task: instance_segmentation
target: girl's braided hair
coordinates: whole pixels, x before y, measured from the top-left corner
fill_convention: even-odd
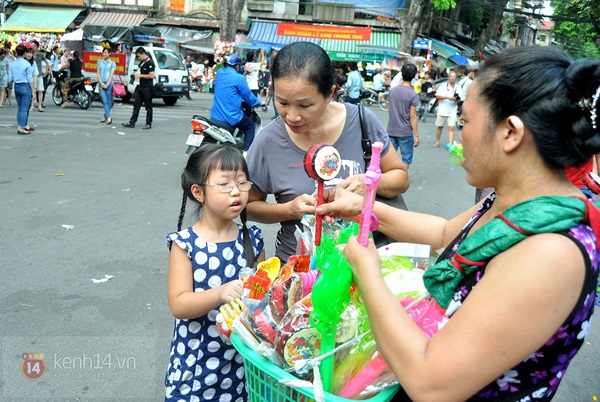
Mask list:
[[[227,171],[235,171],[239,170],[243,171],[249,181],[249,174],[247,165],[241,151],[235,147],[230,145],[214,144],[204,144],[191,154],[181,176],[181,184],[183,191],[182,202],[177,227],[177,231],[181,231],[187,203],[188,199],[198,204],[196,214],[199,216],[202,210],[203,206],[194,196],[191,189],[194,184],[205,184],[214,169],[219,169]],[[247,214],[245,208],[241,213],[240,217],[243,228],[244,251],[248,267],[253,267],[256,262],[256,257],[252,245],[247,226]]]

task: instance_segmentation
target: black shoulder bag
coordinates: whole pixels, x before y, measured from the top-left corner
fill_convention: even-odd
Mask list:
[[[372,152],[371,141],[367,133],[366,125],[364,115],[364,106],[360,103],[358,107],[362,138],[361,142],[365,164],[365,170],[367,169],[370,163]],[[376,194],[376,201],[378,201],[396,208],[404,210],[408,210],[407,206],[401,194],[399,194],[391,198],[386,198]],[[376,246],[380,247],[396,241],[396,240],[376,230],[373,234],[373,238]]]

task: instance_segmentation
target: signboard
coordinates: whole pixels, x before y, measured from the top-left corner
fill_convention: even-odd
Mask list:
[[[369,41],[371,37],[372,28],[368,27],[354,27],[313,25],[303,24],[287,23],[282,22],[278,23],[277,32],[277,36],[291,36],[303,38],[313,38],[339,40],[364,41]]]
[[[414,39],[412,47],[415,49],[420,49],[427,50],[429,47],[429,40],[418,39]]]
[[[185,0],[171,0],[170,4],[170,8],[171,12],[184,12]]]
[[[97,64],[98,60],[102,59],[102,52],[83,51],[83,71],[93,72],[97,71]],[[115,75],[126,75],[126,64],[127,58],[125,54],[121,53],[112,53],[110,57],[112,61],[114,61],[116,65]]]
[[[81,6],[85,5],[83,0],[15,0],[15,3],[26,3],[39,4],[62,5],[77,5]]]
[[[384,54],[376,53],[367,53],[345,52],[328,52],[328,54],[333,61],[360,62],[358,61],[367,62],[380,62],[384,60],[386,56]]]

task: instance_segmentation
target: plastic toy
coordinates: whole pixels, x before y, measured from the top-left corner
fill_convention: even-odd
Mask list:
[[[447,144],[446,147],[449,152],[449,158],[450,162],[458,166],[461,166],[461,164],[464,160],[463,152],[463,148],[462,144],[455,142],[451,143],[453,144]]]
[[[380,157],[383,145],[381,142],[376,142],[372,144],[372,154],[370,163],[364,178],[364,185],[366,190],[366,194],[363,201],[362,211],[360,216],[358,240],[360,244],[366,247],[368,244],[368,237],[369,233],[377,228],[378,224],[377,218],[372,213],[375,200],[378,183],[381,178],[380,161]],[[374,228],[372,223],[374,223]]]
[[[324,181],[333,179],[337,176],[341,168],[341,154],[333,147],[322,143],[317,144],[310,148],[305,156],[304,163],[305,170],[309,177],[318,181],[317,196],[317,207],[323,203]],[[315,229],[315,245],[319,246],[321,242],[322,220],[322,216],[317,215]]]
[[[311,325],[319,330],[321,334],[321,355],[334,349],[338,324],[342,313],[346,310],[350,301],[350,290],[353,279],[352,270],[341,250],[337,248],[337,244],[345,244],[350,236],[358,234],[358,225],[354,224],[341,231],[338,242],[329,237],[325,237],[323,243],[318,249],[316,258],[317,266],[321,269],[321,273],[317,278],[312,290],[313,311],[310,316]],[[324,391],[331,392],[334,357],[332,356],[323,360],[320,365],[320,371],[322,378]]]

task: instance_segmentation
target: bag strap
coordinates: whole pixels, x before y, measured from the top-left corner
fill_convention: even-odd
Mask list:
[[[372,152],[371,141],[367,133],[364,115],[364,106],[359,103],[358,106],[359,118],[360,122],[362,139],[361,138],[361,143],[363,151],[363,157],[365,162],[365,166],[368,166],[370,163]]]

